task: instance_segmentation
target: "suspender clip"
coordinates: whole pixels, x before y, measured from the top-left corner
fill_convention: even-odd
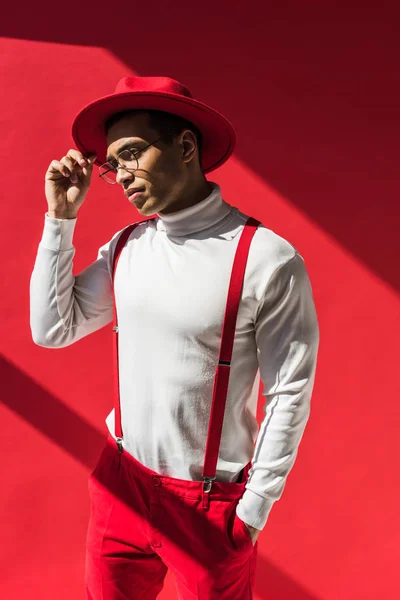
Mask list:
[[[122,453],[123,451],[123,447],[122,442],[123,444],[123,438],[117,438],[116,441],[119,452]]]
[[[204,477],[203,480],[203,489],[204,493],[210,493],[212,485],[212,482],[217,478],[215,477],[211,477],[213,478],[208,477]]]
[[[210,497],[210,493],[212,485],[212,483],[215,479],[215,477],[204,477],[203,480],[202,501],[202,508],[205,510],[209,510]]]

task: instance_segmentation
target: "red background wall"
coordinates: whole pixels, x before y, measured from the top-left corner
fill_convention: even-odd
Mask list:
[[[335,6],[318,2],[292,2],[278,8],[270,3],[221,2],[196,4],[177,0],[168,4],[154,3],[59,5],[50,2],[9,5],[0,25],[0,71],[3,91],[0,98],[2,226],[0,239],[2,256],[2,336],[0,425],[1,429],[1,486],[0,597],[42,599],[83,599],[84,544],[88,517],[87,476],[95,463],[106,434],[104,419],[112,404],[111,325],[68,348],[56,351],[34,346],[29,326],[29,282],[47,208],[43,190],[44,174],[51,159],[62,157],[71,146],[70,124],[77,111],[93,98],[112,92],[118,79],[126,74],[167,75],[182,81],[199,98],[225,113],[237,129],[238,143],[234,157],[208,178],[221,184],[224,198],[291,241],[304,256],[312,282],[321,328],[321,345],[310,420],[281,501],[276,503],[260,538],[255,600],[361,600],[399,598],[398,561],[399,555],[398,464],[399,217],[399,41],[395,10],[388,4]],[[75,274],[96,258],[98,247],[125,225],[141,217],[118,190],[108,188],[95,178],[79,217],[75,237]],[[162,599],[175,598],[173,579],[168,576]]]

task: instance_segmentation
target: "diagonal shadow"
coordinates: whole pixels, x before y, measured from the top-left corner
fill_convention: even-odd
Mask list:
[[[173,5],[158,3],[156,12],[152,2],[127,5],[112,28],[99,4],[83,3],[73,27],[61,23],[49,0],[43,0],[40,12],[34,4],[24,8],[24,19],[20,19],[20,7],[16,4],[9,5],[0,25],[0,35],[14,38],[102,47],[110,51],[130,69],[142,75],[165,74],[180,80],[200,99],[224,113],[233,123],[238,133],[236,156],[247,166],[395,289],[400,288],[400,270],[393,267],[400,253],[400,237],[397,232],[399,184],[396,168],[400,161],[398,108],[400,99],[397,57],[400,50],[400,40],[393,24],[399,16],[400,4],[388,2],[380,11],[364,5],[360,16],[359,3],[349,1],[342,7],[313,2],[265,3],[250,9],[243,3],[202,3],[200,10],[183,0],[176,0]],[[92,90],[81,85],[79,98],[70,97],[71,120],[82,105],[83,96],[88,102],[98,95],[112,93],[107,89]],[[264,198],[251,199],[267,215]],[[57,84],[56,77],[49,87]]]
[[[91,470],[97,461],[101,450],[105,444],[105,436],[59,399],[44,389],[23,372],[9,362],[4,357],[0,357],[0,375],[3,386],[2,403],[40,432],[57,444],[72,457]],[[254,590],[257,595],[264,600],[319,600],[258,553],[256,576]],[[118,486],[113,485],[97,467],[91,476],[115,495],[123,504],[125,497]],[[159,522],[160,531],[173,544],[179,547],[179,539],[170,521],[164,519]],[[207,555],[199,556],[199,561],[207,562]],[[175,497],[169,497],[170,503],[176,502]],[[168,497],[168,491],[164,489],[163,493]],[[129,505],[129,511],[135,510]]]
[[[2,403],[55,443],[75,459],[89,469],[93,467],[104,444],[104,435],[81,416],[77,414],[61,401],[48,392],[15,366],[8,362],[4,357],[0,355],[0,378],[2,382]]]

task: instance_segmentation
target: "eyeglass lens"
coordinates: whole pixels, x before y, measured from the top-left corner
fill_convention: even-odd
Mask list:
[[[133,172],[139,168],[138,159],[130,150],[124,150],[116,156],[118,160],[118,164],[128,171]],[[99,167],[99,175],[108,183],[116,183],[117,171],[117,166],[114,166],[109,163],[105,163]]]

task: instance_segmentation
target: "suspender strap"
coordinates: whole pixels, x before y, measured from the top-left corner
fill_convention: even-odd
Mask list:
[[[123,435],[121,418],[120,399],[119,376],[119,360],[118,335],[119,331],[116,308],[116,303],[114,285],[114,281],[116,269],[121,252],[133,230],[139,225],[150,219],[146,219],[130,225],[123,230],[118,239],[113,256],[112,275],[112,286],[114,302],[113,303],[113,330],[115,333],[113,348],[113,371],[114,387],[115,429],[115,435],[117,439],[118,447],[121,453],[123,449],[122,445]]]
[[[250,217],[243,228],[236,252],[232,270],[225,314],[222,330],[222,337],[218,364],[216,370],[205,454],[203,474],[204,483],[203,490],[203,508],[208,509],[208,493],[211,489],[212,482],[215,478],[219,450],[230,375],[230,370],[236,324],[244,277],[251,241],[260,222]]]

